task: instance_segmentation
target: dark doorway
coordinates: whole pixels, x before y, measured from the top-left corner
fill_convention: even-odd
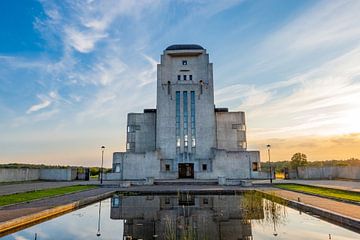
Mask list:
[[[179,178],[194,178],[194,164],[190,163],[179,163],[178,166]]]

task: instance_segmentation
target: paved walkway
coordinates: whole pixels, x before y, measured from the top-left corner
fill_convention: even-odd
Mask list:
[[[279,196],[289,200],[298,201],[298,197],[302,203],[303,203],[334,212],[360,220],[360,206],[354,204],[346,203],[341,202],[325,198],[294,192],[275,188],[262,188],[261,191],[268,192],[272,192]]]
[[[0,196],[5,195],[30,191],[46,189],[53,188],[68,186],[78,185],[97,184],[100,182],[96,181],[74,181],[68,182],[70,181],[59,182],[37,181],[35,182],[31,182],[11,183],[7,184],[5,183],[1,183],[0,186]]]
[[[90,197],[96,196],[110,192],[116,191],[112,188],[98,188],[86,191],[64,195],[62,196],[49,198],[41,200],[9,206],[0,207],[0,223],[31,214],[55,207],[71,203]]]
[[[274,182],[272,183],[295,183],[299,184],[316,186],[325,187],[344,190],[360,192],[360,181],[352,181],[332,180],[287,180],[277,179],[272,181]],[[260,184],[269,183],[269,180],[257,180],[259,181],[254,181],[255,185],[256,183]]]

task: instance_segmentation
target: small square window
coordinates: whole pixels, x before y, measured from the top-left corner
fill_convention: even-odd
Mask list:
[[[112,200],[112,207],[115,207],[116,208],[120,206],[120,201],[119,197],[113,197]]]
[[[169,164],[165,164],[165,169],[166,171],[170,171],[170,165]]]
[[[189,75],[189,80],[192,80],[192,75]]]
[[[182,63],[182,65],[187,65],[187,61],[185,60],[183,60]]]
[[[252,171],[255,171],[253,172],[258,171],[258,163],[257,162],[253,162],[252,165]]]
[[[134,125],[128,125],[127,130],[128,133],[135,132],[135,130]]]
[[[187,75],[183,75],[183,80],[186,81],[187,79]]]
[[[181,75],[177,75],[177,80],[181,80]]]
[[[203,171],[207,171],[207,164],[202,164],[202,169]]]

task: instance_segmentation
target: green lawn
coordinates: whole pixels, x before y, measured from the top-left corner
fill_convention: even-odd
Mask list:
[[[275,184],[276,187],[286,190],[290,190],[298,191],[311,194],[315,194],[321,196],[335,198],[342,200],[348,200],[356,202],[360,202],[360,193],[355,193],[347,191],[340,190],[328,188],[319,187],[303,185],[293,184]]]
[[[75,186],[71,186],[63,187],[48,189],[41,190],[14,194],[2,196],[0,196],[0,206],[29,201],[43,198],[48,197],[62,195],[69,193],[72,193],[85,190],[96,188],[96,186],[88,185],[77,185]]]

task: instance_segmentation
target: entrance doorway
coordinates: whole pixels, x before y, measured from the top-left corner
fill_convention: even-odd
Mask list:
[[[180,163],[179,165],[178,163],[178,168],[179,178],[194,178],[194,164],[192,163]]]

